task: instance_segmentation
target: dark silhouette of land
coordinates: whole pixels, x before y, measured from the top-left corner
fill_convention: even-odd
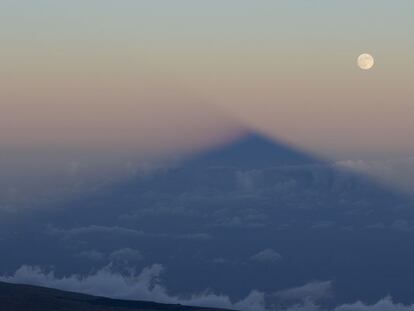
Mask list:
[[[0,282],[0,310],[3,311],[226,311],[223,309],[207,308],[186,306],[175,304],[162,304],[153,302],[120,300],[106,298],[87,295],[41,287]]]

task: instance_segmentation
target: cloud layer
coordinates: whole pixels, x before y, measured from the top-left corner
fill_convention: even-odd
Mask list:
[[[29,284],[42,286],[106,297],[121,299],[141,300],[168,303],[226,308],[235,308],[248,311],[258,311],[265,310],[264,294],[257,291],[253,291],[245,298],[237,302],[232,302],[229,296],[211,293],[207,291],[199,294],[195,294],[190,297],[181,297],[170,295],[165,287],[161,284],[160,280],[164,267],[158,264],[153,265],[145,268],[138,274],[133,272],[129,275],[123,275],[119,273],[111,271],[111,266],[104,267],[95,273],[86,276],[74,275],[58,278],[53,271],[46,272],[38,267],[27,266],[23,266],[18,269],[13,276],[1,277],[0,280],[7,282]]]
[[[207,291],[187,297],[182,297],[171,295],[161,282],[161,278],[164,267],[158,263],[145,268],[139,273],[131,272],[128,276],[113,271],[110,265],[86,276],[76,275],[57,277],[53,271],[47,272],[38,267],[28,266],[22,266],[11,276],[1,276],[0,280],[7,282],[42,286],[100,296],[121,299],[140,300],[199,306],[225,308],[247,311],[331,311],[414,311],[414,305],[407,305],[393,302],[392,297],[386,297],[371,305],[359,301],[354,303],[344,304],[330,308],[325,308],[319,305],[317,301],[332,296],[332,282],[312,282],[299,287],[283,290],[271,295],[255,290],[251,291],[244,299],[234,302],[226,294],[217,294]]]

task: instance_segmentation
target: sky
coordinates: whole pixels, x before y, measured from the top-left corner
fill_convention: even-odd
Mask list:
[[[141,153],[185,152],[225,140],[246,129],[253,129],[328,158],[406,156],[414,152],[411,139],[414,130],[411,120],[414,110],[412,102],[413,55],[414,43],[411,34],[413,23],[411,13],[414,8],[412,1],[293,1],[170,1],[72,1],[68,2],[45,0],[33,2],[20,2],[5,0],[0,5],[2,51],[0,55],[0,103],[2,107],[0,141],[3,146],[33,148],[53,146],[84,150],[137,150]],[[373,70],[363,72],[356,67],[356,58],[363,52],[370,52],[377,59]]]
[[[414,236],[414,149],[413,138],[414,92],[413,0],[324,0],[250,0],[139,0],[46,0],[28,1],[0,0],[0,251],[9,250],[0,259],[0,280],[47,286],[105,296],[235,308],[244,311],[297,310],[414,310],[411,290],[414,280],[412,243]],[[376,65],[370,70],[359,70],[356,61],[360,53],[372,53]]]

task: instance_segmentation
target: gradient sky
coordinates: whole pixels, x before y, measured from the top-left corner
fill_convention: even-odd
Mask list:
[[[152,291],[162,291],[164,302],[182,302],[165,296],[167,291],[156,283],[163,264],[169,270],[165,286],[174,297],[205,297],[192,294],[217,292],[240,299],[253,289],[260,290],[245,303],[260,302],[260,291],[273,298],[282,297],[299,291],[301,302],[317,311],[315,298],[336,296],[338,304],[381,301],[371,309],[404,309],[400,302],[412,305],[414,217],[414,84],[414,0],[95,0],[0,0],[0,250],[8,250],[0,259],[0,280],[32,283],[74,290],[89,288],[89,293],[110,295],[120,298],[143,298],[135,293],[136,285],[147,293],[145,299],[161,301]],[[363,71],[355,63],[360,53],[370,53],[376,58],[373,70]],[[144,275],[153,276],[143,287],[139,283],[143,278],[123,278],[104,271],[127,272],[142,270]],[[166,169],[163,155],[174,164],[181,163],[180,169]],[[309,293],[314,286],[323,295],[313,298]],[[223,143],[223,147],[209,153],[211,145]],[[181,156],[200,152],[188,161]],[[102,271],[109,277],[107,282],[99,276]],[[394,296],[396,304],[385,298]],[[294,310],[300,309],[294,298]]]
[[[233,135],[242,127],[258,129],[274,137],[328,157],[343,158],[350,156],[406,155],[414,152],[414,146],[411,142],[414,126],[413,62],[414,42],[412,38],[414,2],[410,1],[242,1],[238,0],[186,1],[62,1],[42,0],[33,2],[4,0],[0,4],[2,50],[0,54],[0,102],[2,106],[0,144],[32,146],[57,145],[96,148],[124,148],[151,151],[188,149]],[[356,67],[356,57],[363,52],[371,52],[377,60],[373,70],[365,72]]]

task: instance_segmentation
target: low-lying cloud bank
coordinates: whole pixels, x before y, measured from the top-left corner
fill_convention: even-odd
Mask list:
[[[143,269],[139,274],[133,272],[126,276],[113,271],[111,264],[92,274],[84,276],[77,274],[58,278],[53,271],[46,271],[34,266],[22,266],[12,276],[1,276],[0,281],[36,285],[100,296],[122,299],[142,300],[199,306],[226,308],[247,311],[268,311],[272,310],[293,311],[328,311],[318,304],[319,299],[332,297],[332,282],[312,282],[303,286],[288,289],[271,294],[266,294],[257,290],[252,290],[249,295],[240,301],[234,302],[226,295],[213,293],[209,291],[185,297],[171,295],[161,282],[161,277],[164,267],[158,263]],[[393,302],[392,297],[386,297],[371,306],[360,301],[335,307],[332,311],[414,311],[414,305],[405,305]]]
[[[361,302],[357,302],[352,304],[347,304],[337,307],[334,311],[410,311],[414,310],[414,305],[405,305],[398,303],[393,302],[392,298],[387,297],[372,305],[368,305]]]
[[[156,264],[145,268],[139,274],[133,273],[126,276],[117,272],[113,272],[110,265],[100,270],[93,274],[85,276],[78,275],[74,275],[58,278],[53,271],[47,272],[38,267],[28,266],[22,266],[11,276],[6,276],[0,277],[1,281],[13,283],[21,283],[48,287],[106,297],[122,299],[144,300],[168,303],[226,308],[232,308],[241,310],[256,311],[266,311],[264,294],[257,291],[253,291],[245,298],[237,302],[233,303],[230,298],[226,295],[212,293],[208,291],[188,297],[181,297],[170,295],[167,290],[161,283],[160,278],[164,269],[162,265]]]

